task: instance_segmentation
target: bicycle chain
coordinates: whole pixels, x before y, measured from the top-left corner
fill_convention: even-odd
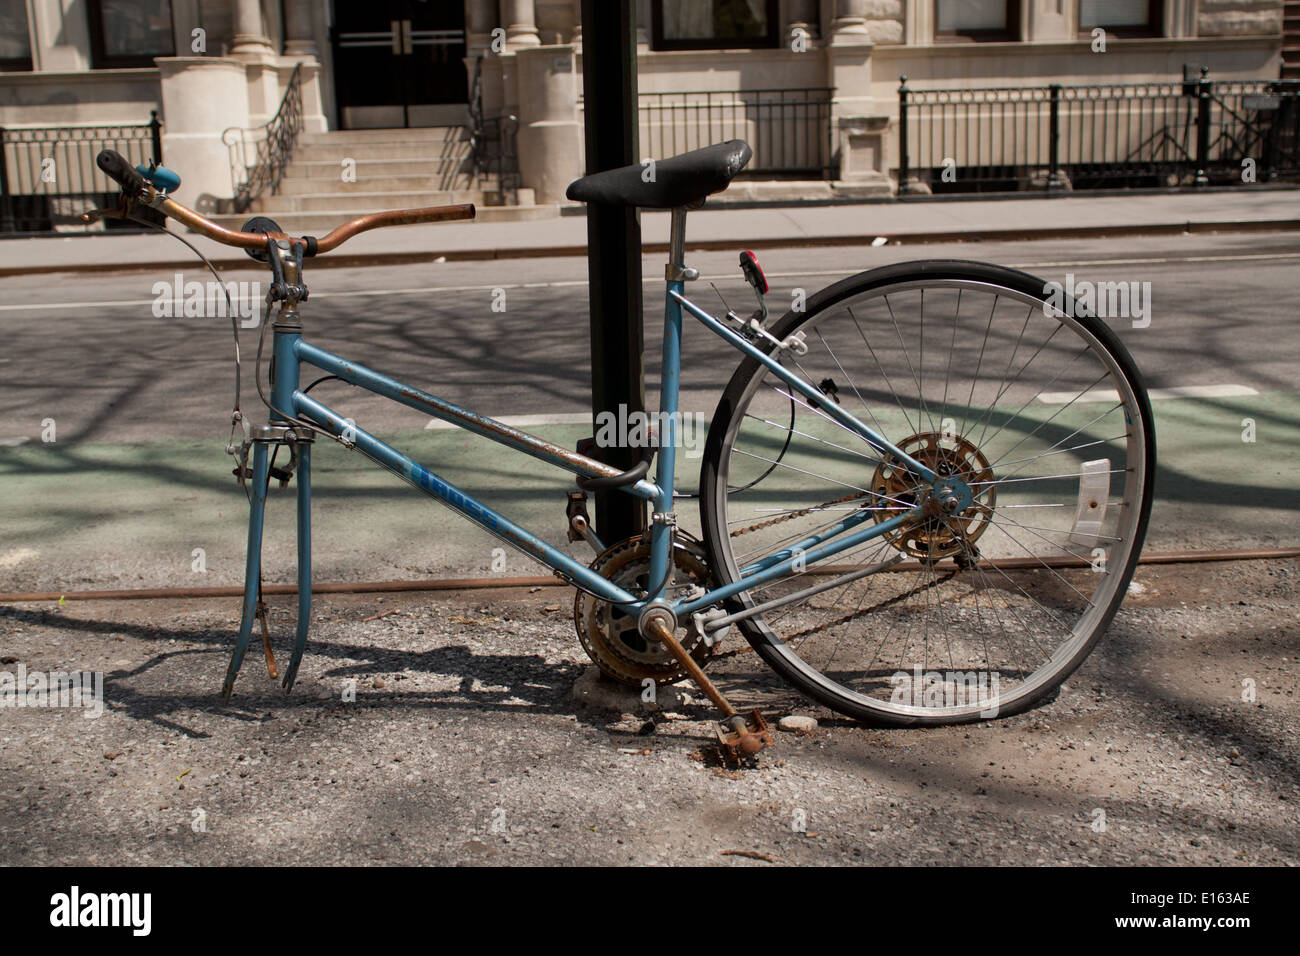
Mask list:
[[[834,505],[839,504],[869,496],[869,492],[860,492],[824,502],[820,504],[796,511],[743,528],[737,529],[729,533],[729,537],[735,537],[778,524],[785,521],[804,516],[818,510]]]

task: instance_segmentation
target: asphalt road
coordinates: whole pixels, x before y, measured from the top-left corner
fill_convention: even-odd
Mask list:
[[[318,344],[488,415],[584,413],[589,407],[590,370],[585,259],[563,257],[307,272],[312,295],[304,314],[308,336]],[[1247,234],[1020,243],[772,250],[759,256],[773,287],[769,302],[779,315],[796,287],[811,293],[850,274],[880,265],[922,258],[967,258],[1021,267],[1048,280],[1115,280],[1151,282],[1152,324],[1140,330],[1114,323],[1153,388],[1240,383],[1261,392],[1294,391],[1300,348],[1295,291],[1300,271],[1300,238],[1294,234]],[[0,326],[6,347],[0,355],[0,440],[38,440],[44,419],[55,419],[61,441],[137,441],[224,436],[234,386],[230,322],[215,317],[159,318],[152,314],[155,282],[174,283],[174,275],[138,273],[108,276],[44,276],[1,279]],[[683,407],[709,413],[736,362],[727,346],[698,326],[688,327],[683,375]],[[688,257],[705,275],[689,292],[707,308],[720,304],[708,281],[740,312],[753,306],[731,253],[699,253]],[[648,393],[653,398],[662,315],[662,256],[644,260]],[[352,401],[358,423],[380,431],[425,425],[423,416],[374,398]],[[252,269],[225,274],[227,281],[263,283],[264,274]],[[198,261],[182,273],[185,282],[211,279]],[[257,330],[243,331],[244,354],[250,370]],[[256,405],[251,371],[245,371],[244,406]],[[500,289],[505,311],[492,310]]]
[[[143,272],[108,276],[45,276],[2,280],[0,380],[0,592],[241,583],[244,551],[243,500],[224,454],[233,385],[231,325],[223,318],[154,316],[154,283],[171,288],[176,277]],[[1155,402],[1159,455],[1156,504],[1147,550],[1295,545],[1295,474],[1300,468],[1300,339],[1293,296],[1300,269],[1300,236],[1247,234],[1094,241],[776,250],[763,253],[774,309],[787,306],[794,289],[814,291],[864,268],[922,257],[965,257],[1020,266],[1048,280],[1151,282],[1150,324],[1112,321],[1154,390],[1237,385],[1256,394],[1165,398]],[[319,344],[494,417],[534,416],[527,429],[569,447],[590,432],[586,260],[567,257],[309,272],[312,296],[304,311],[309,336]],[[502,565],[495,539],[419,498],[390,476],[330,442],[321,444],[315,459],[314,551],[317,581],[545,573],[543,568],[511,552]],[[428,430],[421,414],[336,384],[322,386],[321,396],[459,486],[563,548],[566,475],[452,430]],[[688,322],[683,382],[683,410],[709,415],[736,361],[728,346]],[[742,312],[753,302],[730,253],[691,254],[704,276],[691,290],[705,306],[724,298]],[[272,501],[265,550],[268,581],[293,580],[292,507]],[[661,256],[645,259],[646,341],[660,340]],[[252,383],[257,328],[243,329],[245,410],[260,409]],[[681,491],[693,491],[699,464],[689,453],[679,470]],[[648,400],[654,402],[658,354],[647,356]],[[263,281],[250,269],[225,276],[234,283]],[[697,530],[694,506],[680,509],[684,528]],[[1256,422],[1256,442],[1242,442],[1244,419]],[[205,278],[197,268],[183,272],[182,283]],[[42,441],[51,421],[56,441]]]

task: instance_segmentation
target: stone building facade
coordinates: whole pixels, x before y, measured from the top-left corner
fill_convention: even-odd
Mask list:
[[[515,146],[523,188],[541,204],[560,201],[565,183],[582,172],[580,4],[569,0],[0,0],[0,128],[144,122],[152,109],[161,112],[165,161],[184,172],[195,193],[218,203],[233,192],[225,130],[258,128],[276,112],[293,69],[300,63],[304,125],[308,131],[466,125],[473,99],[479,116],[508,117],[517,130]],[[755,90],[779,104],[781,91],[794,91],[807,127],[786,129],[784,137],[825,139],[827,156],[770,160],[772,182],[821,179],[864,194],[892,188],[899,76],[916,88],[1170,81],[1189,63],[1207,67],[1220,79],[1278,78],[1283,38],[1283,0],[638,0],[638,68],[643,107],[643,151],[691,144],[682,116],[698,117],[731,94]],[[647,105],[689,92],[671,105],[679,141],[665,134]],[[1097,50],[1097,30],[1105,31],[1104,53]]]

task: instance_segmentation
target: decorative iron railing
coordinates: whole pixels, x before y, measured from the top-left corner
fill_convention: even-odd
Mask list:
[[[1262,182],[1300,175],[1300,81],[1210,81],[1207,69],[1185,71],[1183,80],[1165,83],[914,90],[903,77],[899,91],[899,180],[901,191],[966,192],[1046,188],[1203,185],[1213,182]]]
[[[749,143],[754,154],[744,173],[749,176],[806,177],[830,179],[835,177],[831,136],[831,104],[834,88],[796,88],[725,91],[686,91],[641,93],[639,98],[640,140],[643,154],[660,159],[722,141],[739,138]]]
[[[134,164],[162,163],[161,123],[155,109],[148,123],[34,128],[0,128],[0,233],[35,233],[53,231],[82,231],[86,228],[77,217],[89,208],[114,205],[120,188],[97,168],[95,157],[102,148],[115,149]],[[124,220],[104,220],[103,228],[134,229],[141,228]]]
[[[478,56],[470,89],[469,106],[471,145],[476,184],[492,204],[513,205],[517,203],[518,190],[521,184],[516,141],[518,118],[513,115],[485,117],[482,99],[482,72],[483,56]]]
[[[265,193],[276,194],[303,126],[301,75],[302,63],[294,66],[278,111],[266,124],[250,129],[231,127],[223,131],[222,140],[229,150],[232,179],[234,212],[239,213],[247,211],[255,200]]]

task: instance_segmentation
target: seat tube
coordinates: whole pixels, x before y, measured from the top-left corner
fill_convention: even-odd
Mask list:
[[[668,582],[674,528],[670,517],[674,512],[675,462],[679,425],[679,396],[682,329],[682,308],[672,292],[681,294],[684,288],[684,245],[686,210],[677,208],[672,209],[670,254],[666,270],[666,284],[656,481],[660,493],[655,500],[651,525],[651,555],[649,581],[651,586],[661,581]]]

